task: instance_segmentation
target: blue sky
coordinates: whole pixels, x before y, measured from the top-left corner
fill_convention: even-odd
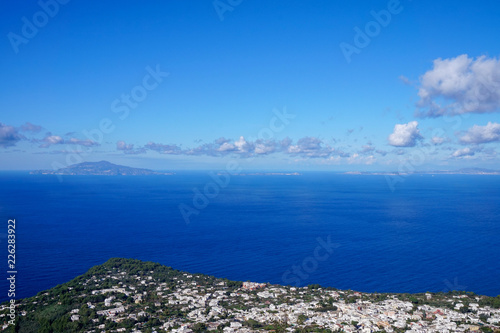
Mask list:
[[[500,133],[500,46],[498,42],[500,9],[498,1],[469,2],[394,1],[251,1],[227,0],[203,1],[95,2],[43,0],[39,2],[4,3],[0,12],[1,42],[0,170],[50,169],[78,162],[106,160],[119,164],[156,169],[220,169],[233,159],[249,170],[398,171],[408,167],[414,170],[452,170],[464,167],[480,167],[498,169]]]

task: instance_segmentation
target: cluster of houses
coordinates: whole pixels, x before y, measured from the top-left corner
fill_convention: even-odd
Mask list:
[[[205,275],[193,275],[181,272],[169,282],[160,282],[151,277],[138,276],[116,269],[110,271],[104,276],[93,276],[83,283],[87,292],[81,296],[84,300],[87,295],[105,297],[103,302],[85,302],[90,310],[94,310],[98,317],[91,320],[92,326],[86,332],[141,332],[143,323],[152,318],[157,319],[153,332],[170,332],[185,333],[202,331],[221,330],[225,332],[251,332],[268,331],[277,323],[283,326],[288,333],[301,328],[321,328],[333,331],[354,332],[451,332],[500,331],[500,309],[480,305],[481,296],[469,295],[438,295],[450,306],[438,307],[430,305],[435,294],[424,294],[428,304],[401,299],[397,294],[376,298],[377,294],[370,294],[318,288],[314,289],[289,287],[244,281],[239,287],[228,287],[227,280],[216,279],[208,284]],[[83,320],[80,309],[76,308],[69,313],[71,322],[79,322]],[[133,329],[125,328],[119,325],[126,319],[138,322]],[[100,288],[103,281],[114,284],[111,288]],[[116,322],[112,330],[107,327],[108,322]],[[177,315],[172,315],[169,309],[178,309]],[[4,310],[0,308],[0,321]]]

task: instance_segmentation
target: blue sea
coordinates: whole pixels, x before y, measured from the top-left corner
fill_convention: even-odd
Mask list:
[[[125,257],[157,262],[177,269],[236,280],[264,282],[305,286],[311,284],[369,292],[436,292],[457,289],[493,296],[500,294],[500,177],[483,175],[412,175],[405,177],[391,189],[384,175],[353,175],[313,172],[295,176],[267,176],[261,175],[231,176],[226,187],[216,186],[207,172],[182,173],[171,176],[118,177],[108,176],[64,176],[61,183],[56,176],[31,175],[20,172],[1,172],[0,177],[0,243],[3,250],[4,274],[7,278],[7,219],[16,219],[16,298],[27,297],[67,281],[112,257]],[[193,202],[195,188],[203,193],[207,183],[210,199]],[[7,301],[7,280],[3,277],[0,284],[0,301]],[[195,210],[187,224],[179,209],[179,205]]]

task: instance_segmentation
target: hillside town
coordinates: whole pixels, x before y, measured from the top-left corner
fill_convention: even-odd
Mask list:
[[[231,281],[200,274],[192,274],[175,270],[158,264],[129,259],[111,259],[104,264],[96,267],[71,281],[30,298],[19,300],[16,306],[16,323],[9,322],[9,303],[0,305],[1,330],[7,332],[176,332],[182,333],[211,331],[216,332],[428,332],[500,332],[500,297],[488,297],[462,292],[410,294],[388,294],[345,291],[313,285],[306,287],[293,287],[260,283]]]

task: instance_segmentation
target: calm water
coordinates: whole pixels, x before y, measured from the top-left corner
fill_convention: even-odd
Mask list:
[[[127,257],[155,261],[179,269],[238,280],[307,285],[315,282],[325,286],[371,292],[418,292],[463,289],[486,295],[500,295],[500,177],[461,175],[412,175],[397,185],[394,193],[390,190],[384,176],[369,176],[311,173],[295,177],[271,176],[233,176],[228,185],[186,224],[178,209],[179,203],[192,206],[193,188],[202,189],[211,180],[207,173],[144,177],[69,176],[61,182],[54,176],[40,176],[5,172],[0,174],[0,242],[3,249],[5,276],[7,269],[7,220],[15,217],[17,228],[17,296],[26,297],[69,280],[111,257]],[[336,244],[329,253],[319,247],[318,238]],[[7,282],[0,278],[0,302],[7,299]]]

